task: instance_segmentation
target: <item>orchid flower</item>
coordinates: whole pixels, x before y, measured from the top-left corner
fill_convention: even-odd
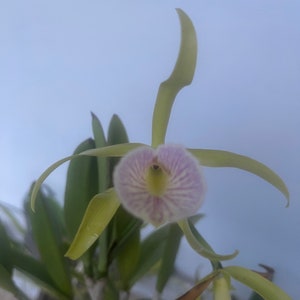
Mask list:
[[[31,199],[31,206],[34,211],[36,197],[41,184],[52,171],[66,161],[82,156],[113,157],[122,157],[119,164],[115,169],[113,178],[114,186],[106,191],[94,196],[89,204],[77,233],[66,255],[72,259],[77,259],[97,240],[112,218],[120,205],[134,215],[148,223],[159,226],[169,222],[177,222],[191,246],[199,253],[213,261],[233,258],[237,253],[226,255],[218,255],[198,236],[188,218],[197,213],[205,197],[206,186],[202,167],[232,167],[245,170],[263,178],[283,193],[289,204],[289,193],[282,179],[264,164],[245,156],[226,151],[202,149],[189,149],[179,145],[165,144],[166,131],[174,100],[180,90],[192,82],[196,65],[197,53],[197,41],[194,27],[188,16],[182,10],[177,9],[181,26],[181,41],[179,54],[174,69],[169,78],[160,85],[153,114],[152,127],[152,141],[151,146],[138,143],[126,143],[88,150],[62,159],[51,166],[40,176],[33,189]]]

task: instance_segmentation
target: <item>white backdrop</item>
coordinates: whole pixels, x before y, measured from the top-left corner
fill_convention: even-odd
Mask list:
[[[255,269],[258,263],[268,264],[276,269],[275,282],[291,294],[293,299],[300,298],[299,276],[300,258],[300,187],[299,183],[300,69],[300,2],[296,0],[213,1],[209,0],[185,1],[50,1],[12,1],[0,3],[0,166],[0,200],[21,207],[23,198],[31,183],[49,165],[62,157],[69,155],[80,142],[92,134],[90,111],[98,115],[106,131],[112,114],[117,113],[125,124],[131,141],[150,143],[152,111],[159,83],[168,77],[177,57],[180,35],[180,30],[175,8],[179,7],[185,10],[193,21],[198,35],[199,50],[197,70],[192,85],[181,92],[175,103],[168,130],[167,141],[185,144],[189,147],[223,149],[245,154],[263,162],[280,174],[290,188],[291,204],[286,210],[284,197],[271,186],[252,175],[233,169],[205,169],[208,186],[208,193],[203,210],[207,217],[197,226],[218,253],[227,253],[239,248],[241,254],[232,262]],[[203,262],[184,245],[180,256],[181,266],[188,273]],[[63,195],[66,166],[62,166],[47,181],[61,200]]]

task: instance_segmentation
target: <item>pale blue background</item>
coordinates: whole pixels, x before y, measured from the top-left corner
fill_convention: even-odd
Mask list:
[[[260,160],[278,172],[287,183],[291,194],[291,206],[286,210],[284,197],[274,188],[255,176],[234,169],[205,169],[208,187],[207,198],[202,210],[207,215],[198,227],[218,253],[227,253],[239,248],[240,254],[233,263],[255,268],[261,262],[274,267],[277,271],[275,281],[295,299],[300,298],[300,203],[299,153],[300,149],[299,129],[300,125],[300,0],[214,1],[210,0],[178,1],[10,1],[0,3],[0,154],[0,199],[20,207],[31,182],[49,165],[62,157],[69,155],[80,142],[91,135],[91,110],[101,119],[105,130],[113,113],[117,113],[125,124],[131,141],[150,143],[152,111],[159,83],[168,77],[173,67],[178,51],[180,27],[174,7],[182,7],[193,20],[198,35],[199,49],[198,64],[193,84],[181,92],[176,101],[168,130],[167,141],[186,144],[187,147],[224,149],[244,154]],[[180,256],[181,264],[188,274],[193,275],[195,266],[203,266],[205,262],[185,246]],[[66,165],[49,177],[47,183],[55,189],[61,200],[63,194]]]

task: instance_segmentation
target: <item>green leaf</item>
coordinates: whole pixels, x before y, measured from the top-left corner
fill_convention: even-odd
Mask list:
[[[176,64],[169,78],[160,85],[153,114],[152,127],[152,146],[156,147],[164,142],[168,123],[173,103],[178,92],[185,86],[189,85],[192,81],[195,71],[197,56],[197,41],[195,29],[190,19],[181,9],[176,9],[179,16],[181,28],[181,38],[180,49]]]
[[[242,267],[234,266],[230,266],[223,269],[222,268],[222,272],[226,273],[233,277],[233,278],[249,287],[255,291],[260,295],[266,300],[291,300],[291,297],[284,292],[284,291],[267,279],[257,273]]]
[[[96,157],[83,157],[80,159],[75,159],[71,161],[68,168],[64,200],[64,213],[67,230],[71,240],[73,239],[78,229],[86,209],[91,198],[98,193],[98,185],[97,162]],[[89,149],[95,149],[95,142],[91,139],[87,139],[78,146],[74,152],[75,155]]]
[[[236,251],[232,254],[226,255],[220,255],[215,253],[200,234],[188,220],[182,220],[177,223],[183,232],[188,242],[193,249],[198,253],[204,257],[209,259],[210,261],[215,262],[232,259],[238,254],[238,251]]]
[[[112,218],[120,204],[120,203],[114,189],[110,189],[105,192],[97,195],[93,197],[88,206],[85,212],[83,219],[72,243],[69,249],[65,255],[72,259],[76,259],[80,257],[98,238]]]
[[[140,232],[141,227],[143,223],[143,221],[142,220],[135,217],[129,213],[121,206],[120,205],[117,212],[114,217],[114,230],[115,234],[114,241],[113,240],[114,245],[113,249],[110,251],[110,255],[111,259],[112,259],[116,258],[123,249],[129,239],[138,232]]]
[[[98,245],[97,249],[100,249],[98,256],[98,262],[96,266],[96,272],[98,273],[97,277],[102,277],[106,275],[108,266],[108,250],[109,244],[108,242],[107,227],[102,233],[99,238]],[[104,192],[108,187],[110,182],[109,165],[109,159],[105,157],[97,157],[98,173],[98,193]],[[95,143],[97,148],[101,148],[107,146],[107,144],[103,128],[99,120],[96,115],[92,113],[92,126]]]
[[[108,187],[109,180],[108,167],[108,159],[104,157],[97,157],[98,173],[98,193],[104,192]],[[96,116],[96,115],[92,113],[92,125],[95,144],[96,148],[101,148],[107,146],[107,145],[103,129],[101,124],[99,120]]]
[[[113,145],[127,143],[129,142],[128,136],[125,128],[121,120],[118,116],[119,115],[114,114],[111,119],[110,122],[108,132],[108,145]]]
[[[57,168],[64,163],[70,160],[77,158],[82,158],[82,156],[86,156],[109,157],[120,157],[126,154],[130,151],[138,147],[144,145],[139,143],[128,143],[126,144],[114,145],[101,148],[92,149],[84,151],[81,153],[76,155],[72,155],[64,158],[56,162],[46,169],[38,179],[35,184],[32,190],[31,197],[31,208],[34,212],[35,204],[38,192],[42,184],[49,175]]]
[[[120,119],[117,115],[113,115],[113,117],[112,117],[109,125],[107,141],[108,145],[127,144],[129,142],[125,127]],[[113,185],[112,178],[113,171],[115,167],[119,161],[119,158],[112,158],[112,156],[109,160],[109,173],[111,176],[110,185],[112,186]]]
[[[177,254],[179,249],[180,241],[182,236],[182,232],[176,223],[174,223],[169,225],[169,231],[165,243],[161,260],[161,264],[159,270],[157,278],[156,286],[156,290],[160,293],[162,293],[169,279],[174,271],[174,266]]]
[[[159,262],[162,256],[167,237],[168,237],[170,223],[156,230],[148,236],[143,241],[141,245],[140,257],[135,270],[133,274],[130,279],[130,287],[136,282],[150,270],[153,266]]]
[[[44,264],[38,261],[32,257],[25,253],[19,250],[15,249],[13,250],[12,255],[14,263],[14,267],[17,269],[29,278],[35,283],[43,290],[53,297],[58,299],[65,300],[69,299],[69,297],[65,295],[59,290],[47,271]]]
[[[238,168],[247,171],[256,175],[267,181],[284,194],[287,200],[287,207],[289,204],[289,192],[283,180],[274,172],[269,168],[263,164],[249,157],[226,151],[220,150],[196,149],[188,149],[199,161],[201,165],[211,167],[229,167]]]
[[[14,227],[19,233],[23,235],[25,234],[25,230],[23,226],[15,215],[12,211],[13,210],[18,210],[14,207],[8,208],[8,205],[4,204],[5,203],[0,203],[0,207],[4,212],[11,222]]]
[[[13,294],[17,299],[22,300],[28,300],[28,299],[17,287],[14,283],[13,279],[12,279],[11,275],[4,266],[0,264],[0,287],[9,292]]]
[[[67,261],[64,257],[65,246],[63,240],[64,240],[62,224],[61,223],[61,216],[58,215],[57,202],[52,198],[50,192],[46,193],[42,189],[37,196],[38,201],[37,206],[37,213],[33,213],[29,206],[29,201],[25,202],[26,210],[31,226],[34,239],[38,248],[41,258],[41,259],[52,279],[61,292],[70,297],[71,297],[72,293],[71,281]]]
[[[105,282],[104,289],[103,287],[103,292],[100,298],[104,300],[120,300],[119,291],[115,284],[116,283],[109,279],[108,278]]]
[[[12,273],[12,262],[13,264],[11,257],[11,246],[12,242],[9,236],[8,235],[5,227],[0,220],[0,264],[4,267],[6,268],[7,272]]]
[[[119,251],[117,258],[118,269],[119,271],[120,279],[122,283],[122,289],[127,290],[129,290],[130,286],[129,282],[132,275],[137,265],[139,259],[140,253],[140,234],[139,230],[134,230],[126,240],[126,242],[124,242],[122,247],[122,251]]]
[[[114,233],[113,246],[109,254],[110,260],[111,261],[116,258],[121,282],[123,290],[128,290],[130,286],[129,282],[132,275],[137,265],[139,259],[140,253],[140,229],[143,222],[129,213],[121,206],[120,206],[118,210],[113,219]]]

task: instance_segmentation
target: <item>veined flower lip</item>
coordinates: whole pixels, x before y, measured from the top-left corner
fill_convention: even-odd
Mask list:
[[[120,201],[127,210],[134,215],[156,226],[169,222],[174,222],[192,215],[196,214],[203,202],[206,190],[206,186],[201,166],[196,158],[183,147],[179,145],[169,144],[163,144],[154,149],[147,146],[140,147],[130,152],[124,156],[116,167],[114,173],[114,185]]]

